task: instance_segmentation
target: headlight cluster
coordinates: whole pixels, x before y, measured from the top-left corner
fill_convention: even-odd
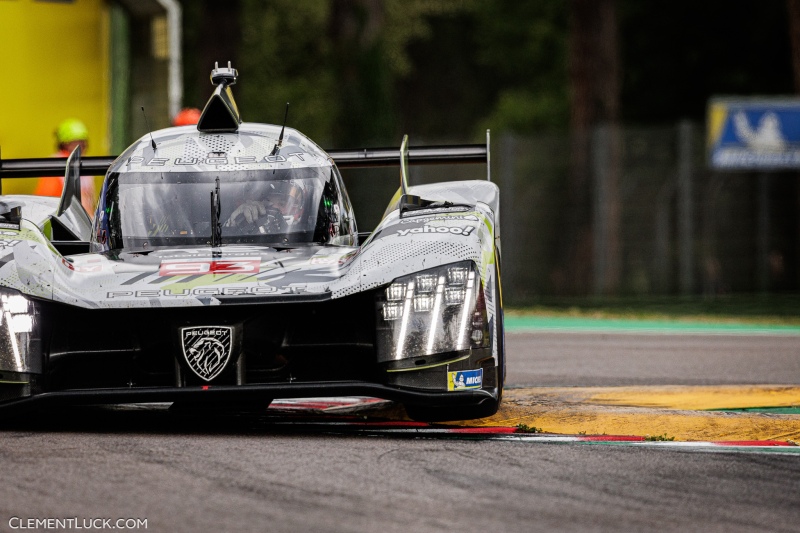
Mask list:
[[[488,346],[488,327],[481,279],[473,262],[465,261],[424,271],[411,275],[398,278],[378,294],[377,301],[378,325],[378,362],[398,361],[427,355],[459,351],[471,348]]]
[[[18,292],[7,290],[0,290],[0,371],[27,373],[41,373],[40,347],[38,315],[34,303]]]

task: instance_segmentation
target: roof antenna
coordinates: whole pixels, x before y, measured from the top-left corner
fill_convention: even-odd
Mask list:
[[[150,129],[149,125],[143,105],[141,108],[148,131],[150,135],[151,141],[151,145],[154,151],[156,151],[157,147],[152,135],[152,131]]]
[[[285,114],[283,123],[279,138],[271,154],[272,155],[276,155],[279,149],[282,145],[284,134],[285,127],[287,120],[288,116],[288,112],[290,103],[288,101],[286,104]]]

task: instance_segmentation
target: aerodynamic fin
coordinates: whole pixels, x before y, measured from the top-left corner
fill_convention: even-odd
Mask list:
[[[56,223],[52,226],[56,228],[60,227],[68,231],[69,235],[59,236],[59,239],[68,240],[71,236],[74,240],[85,241],[90,241],[92,223],[81,202],[81,147],[77,145],[67,160],[62,193],[56,213],[51,217]]]
[[[400,185],[401,193],[400,206],[401,214],[407,210],[413,210],[420,209],[427,205],[429,202],[417,196],[408,194],[408,174],[409,158],[408,135],[404,135],[401,145],[399,157],[400,165],[400,175],[401,181]]]
[[[407,194],[408,184],[408,163],[409,159],[408,154],[408,135],[404,135],[401,145],[400,152],[400,163],[401,185],[401,190],[403,195]]]
[[[7,224],[12,224],[19,225],[22,217],[21,212],[21,203],[13,201],[7,202],[0,201],[0,222]]]

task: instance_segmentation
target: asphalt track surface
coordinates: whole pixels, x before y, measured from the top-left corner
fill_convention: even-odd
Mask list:
[[[144,518],[150,531],[546,531],[644,531],[797,531],[800,518],[800,455],[696,451],[692,449],[412,437],[404,434],[362,436],[343,429],[324,432],[238,417],[177,417],[162,409],[123,411],[76,409],[29,421],[7,423],[0,433],[0,531],[10,531],[9,518]],[[508,335],[509,386],[595,386],[675,384],[798,383],[799,338],[762,336],[709,336],[542,333]]]
[[[508,384],[512,386],[561,386],[692,385],[775,384],[800,384],[800,336],[744,335],[683,335],[663,334],[535,332],[510,334],[506,337],[509,369]]]

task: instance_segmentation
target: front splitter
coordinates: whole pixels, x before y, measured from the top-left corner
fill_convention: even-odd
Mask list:
[[[358,381],[326,382],[234,385],[228,386],[207,385],[203,386],[113,389],[68,390],[43,393],[0,405],[0,412],[9,412],[19,409],[37,408],[49,406],[177,402],[257,402],[279,398],[329,397],[346,396],[370,396],[406,404],[457,407],[467,407],[495,401],[495,395],[485,390],[474,390],[441,392],[401,389],[373,383]]]

